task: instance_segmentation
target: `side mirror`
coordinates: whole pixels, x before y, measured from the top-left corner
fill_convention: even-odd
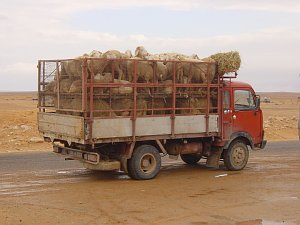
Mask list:
[[[258,95],[254,96],[256,97],[255,100],[255,104],[257,109],[260,108],[260,96]]]

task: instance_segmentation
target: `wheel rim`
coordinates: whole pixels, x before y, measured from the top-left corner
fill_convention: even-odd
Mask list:
[[[141,157],[140,164],[140,168],[143,172],[147,174],[151,173],[155,170],[156,166],[156,162],[157,163],[155,158],[154,155],[150,154],[145,154]]]
[[[233,163],[234,164],[238,166],[243,164],[245,160],[246,156],[246,154],[244,148],[240,147],[236,147],[233,151],[232,155],[232,159]]]

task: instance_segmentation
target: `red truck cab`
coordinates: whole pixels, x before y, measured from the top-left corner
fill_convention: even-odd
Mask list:
[[[260,98],[249,84],[242,82],[230,81],[224,81],[223,92],[223,113],[222,117],[223,125],[222,136],[224,147],[223,157],[227,167],[232,170],[238,170],[245,166],[244,164],[248,159],[248,153],[246,145],[250,146],[253,149],[263,149],[266,144],[266,140],[264,140],[263,119],[263,114],[260,105]]]

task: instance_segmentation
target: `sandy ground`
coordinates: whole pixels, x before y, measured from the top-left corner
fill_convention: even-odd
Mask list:
[[[261,98],[268,97],[272,101],[269,103],[265,103],[262,101],[261,105],[264,115],[264,126],[266,134],[266,139],[270,141],[274,141],[295,140],[299,139],[297,127],[298,127],[299,110],[300,106],[300,93],[261,93]]]
[[[37,130],[37,121],[36,117],[37,107],[36,93],[30,92],[26,93],[0,93],[0,145],[1,147],[0,152],[10,152],[34,150],[50,150],[51,146],[48,144],[43,142]],[[262,98],[266,96],[271,98],[271,103],[263,103],[261,104],[264,114],[264,123],[266,134],[266,139],[269,141],[292,140],[298,140],[297,126],[297,122],[300,103],[298,100],[300,93],[261,93]]]

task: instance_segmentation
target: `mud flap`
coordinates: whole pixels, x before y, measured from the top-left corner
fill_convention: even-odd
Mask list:
[[[213,147],[211,150],[209,155],[207,159],[206,166],[206,167],[211,168],[213,168],[218,169],[219,167],[219,163],[221,156],[221,155],[223,151],[223,147]]]

